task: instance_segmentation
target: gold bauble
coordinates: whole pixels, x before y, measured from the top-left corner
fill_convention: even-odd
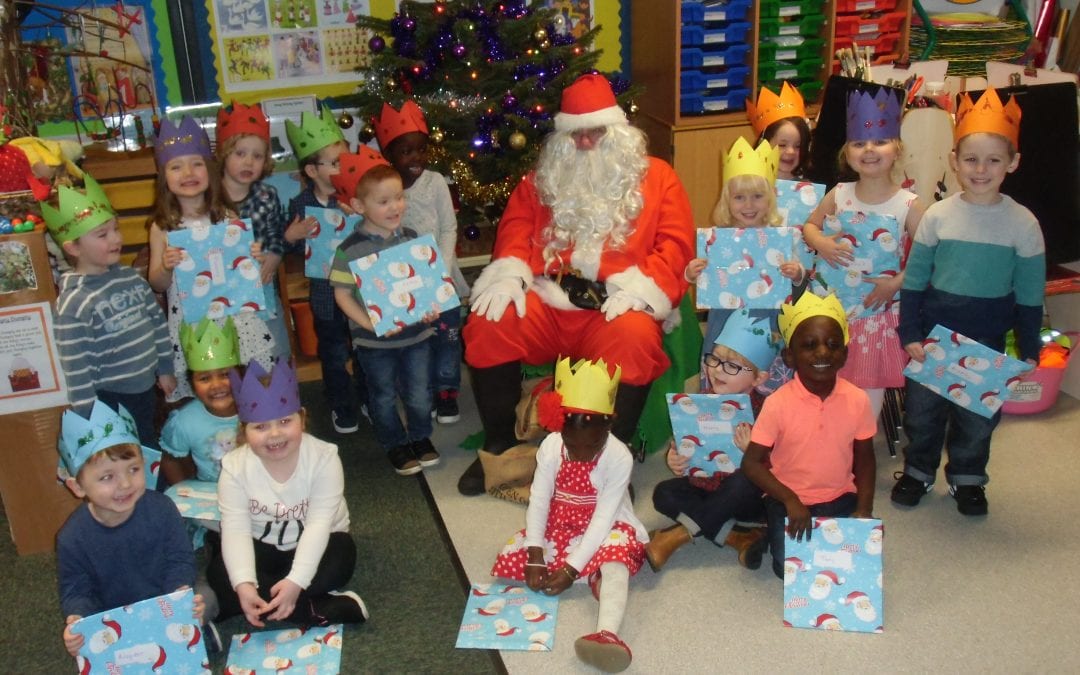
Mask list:
[[[395,77],[389,77],[386,82],[386,88],[391,91],[395,91],[399,88],[399,83]]]
[[[515,150],[520,150],[524,148],[527,142],[527,138],[523,132],[515,131],[510,136],[508,140],[510,147]]]
[[[542,51],[546,51],[547,50],[551,47],[551,43],[550,41],[545,39],[539,43],[539,46]]]
[[[543,28],[539,28],[534,32],[534,37],[537,42],[541,42],[545,41],[548,37],[547,31]]]
[[[430,142],[437,145],[442,143],[445,139],[445,135],[443,131],[438,127],[431,127],[429,134],[429,138]]]

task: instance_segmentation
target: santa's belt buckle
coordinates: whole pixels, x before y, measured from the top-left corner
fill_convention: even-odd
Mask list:
[[[602,283],[590,280],[564,272],[558,280],[558,284],[566,293],[571,303],[577,307],[582,309],[599,310],[607,298],[606,288]]]

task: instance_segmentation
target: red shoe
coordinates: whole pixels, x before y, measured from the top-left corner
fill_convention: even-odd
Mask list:
[[[605,630],[578,638],[575,642],[575,652],[581,661],[603,672],[614,673],[620,672],[628,668],[632,660],[632,653],[628,646],[614,633]]]

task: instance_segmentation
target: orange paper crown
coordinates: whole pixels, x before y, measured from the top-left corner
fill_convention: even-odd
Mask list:
[[[417,132],[428,134],[428,129],[424,115],[417,104],[411,100],[407,100],[401,107],[400,111],[396,110],[386,102],[383,106],[380,115],[374,119],[375,133],[381,149],[385,152],[388,145],[396,138],[406,133]]]
[[[240,134],[248,134],[258,136],[269,144],[270,138],[270,123],[258,103],[252,106],[248,106],[242,103],[233,102],[230,110],[223,106],[217,112],[216,140],[218,147],[222,147],[227,139]]]
[[[962,93],[956,116],[957,121],[954,132],[954,141],[958,143],[964,137],[973,133],[982,132],[998,134],[1008,139],[1014,147],[1018,146],[1019,128],[1021,109],[1014,97],[1010,97],[1008,103],[1003,106],[997,93],[993,88],[987,88],[977,103],[973,103],[968,93]]]
[[[338,202],[348,204],[351,199],[356,196],[356,187],[366,172],[377,165],[391,165],[382,155],[365,145],[361,145],[357,153],[343,153],[339,156],[340,172],[330,177],[331,182],[335,188]]]
[[[751,99],[746,99],[746,112],[756,136],[760,136],[768,126],[777,121],[790,117],[806,117],[804,100],[798,90],[785,81],[782,85],[779,97],[766,87],[761,87],[756,105]]]

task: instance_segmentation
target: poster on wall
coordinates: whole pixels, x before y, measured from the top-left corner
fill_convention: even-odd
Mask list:
[[[67,394],[53,337],[51,307],[46,301],[0,309],[0,415],[66,405]]]
[[[370,0],[211,0],[210,5],[215,26],[220,84],[225,94],[263,90],[355,83],[357,76],[354,70],[367,66],[370,61],[369,32],[356,28],[356,17],[370,14]]]
[[[577,40],[592,28],[593,24],[592,0],[546,0],[546,5],[556,10],[555,25],[559,32],[572,34]]]

